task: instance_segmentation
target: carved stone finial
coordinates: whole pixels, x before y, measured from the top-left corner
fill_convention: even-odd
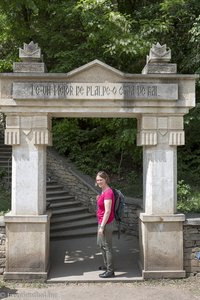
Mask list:
[[[41,61],[42,57],[41,53],[41,49],[38,46],[38,44],[32,41],[28,44],[24,43],[24,47],[22,50],[20,47],[19,52],[19,58],[20,58],[25,62],[37,61]]]
[[[170,61],[171,59],[171,50],[169,49],[167,50],[166,44],[161,46],[158,42],[155,46],[154,43],[151,49],[150,48],[149,56],[147,56],[147,63],[165,63]]]

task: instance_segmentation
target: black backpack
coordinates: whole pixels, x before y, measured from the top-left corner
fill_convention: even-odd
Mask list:
[[[116,222],[118,226],[118,240],[120,237],[121,222],[124,216],[125,202],[125,197],[120,190],[113,188],[112,188],[114,195],[115,202],[114,207],[114,214]]]

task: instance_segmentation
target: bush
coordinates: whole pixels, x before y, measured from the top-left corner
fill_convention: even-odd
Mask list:
[[[183,181],[185,180],[182,180],[178,182],[177,189],[177,196],[178,200],[177,205],[177,209],[179,212],[186,213],[192,212],[195,213],[200,213],[200,193],[197,191],[192,190],[192,189],[189,184],[187,184]]]
[[[2,215],[9,211],[11,207],[11,194],[8,187],[6,187],[5,178],[6,174],[7,174],[5,170],[0,170],[0,215]]]

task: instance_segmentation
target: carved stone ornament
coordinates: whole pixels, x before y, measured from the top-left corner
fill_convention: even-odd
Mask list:
[[[25,62],[32,61],[36,62],[37,61],[41,61],[42,57],[41,53],[41,49],[38,46],[38,44],[32,41],[28,44],[24,43],[24,47],[22,50],[20,47],[19,52],[19,58],[20,58]]]
[[[167,48],[166,44],[161,46],[158,42],[155,46],[154,43],[151,49],[150,48],[149,56],[147,56],[147,63],[165,63],[170,61],[171,59],[171,50]]]

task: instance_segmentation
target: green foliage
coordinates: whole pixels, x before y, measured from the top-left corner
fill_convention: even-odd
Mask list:
[[[177,204],[177,208],[179,212],[186,213],[192,212],[195,213],[200,213],[200,193],[199,191],[193,192],[190,186],[190,185],[185,183],[184,180],[182,180],[178,182],[177,189],[177,197],[178,199]]]
[[[3,169],[4,170],[0,170],[0,215],[1,215],[9,211],[11,206],[11,197],[10,192],[6,186],[5,181],[5,177],[7,174],[5,170]]]
[[[5,49],[3,54],[4,58],[16,58],[16,51],[24,42],[28,43],[32,40],[38,42],[44,54],[45,61],[50,72],[65,72],[75,68],[97,58],[117,68],[129,71],[133,70],[133,65],[144,63],[146,54],[154,40],[153,33],[163,31],[166,25],[158,19],[149,21],[148,17],[142,20],[141,15],[137,14],[130,16],[130,11],[121,12],[113,1],[105,0],[82,0],[76,1],[70,0],[52,1],[34,0],[30,1],[2,0],[0,3],[0,18],[3,20],[1,28],[4,33],[2,47]]]
[[[54,144],[56,149],[60,152],[68,156],[71,160],[76,162],[77,166],[83,171],[93,176],[97,173],[96,172],[102,169],[106,170],[120,180],[124,173],[128,173],[131,168],[140,168],[141,162],[141,149],[135,147],[136,137],[136,121],[133,119],[64,119],[62,120],[54,120],[53,131]]]
[[[187,184],[183,181],[185,180],[180,180],[182,181],[179,181],[177,185],[177,189],[178,201],[182,201],[183,202],[188,200],[191,196],[191,189],[190,185]]]
[[[191,112],[190,114],[185,117],[185,129],[186,141],[185,146],[179,148],[178,151],[178,173],[179,179],[183,179],[188,183],[193,186],[199,186],[200,163],[200,133],[199,129],[200,119],[200,108],[199,103]]]

